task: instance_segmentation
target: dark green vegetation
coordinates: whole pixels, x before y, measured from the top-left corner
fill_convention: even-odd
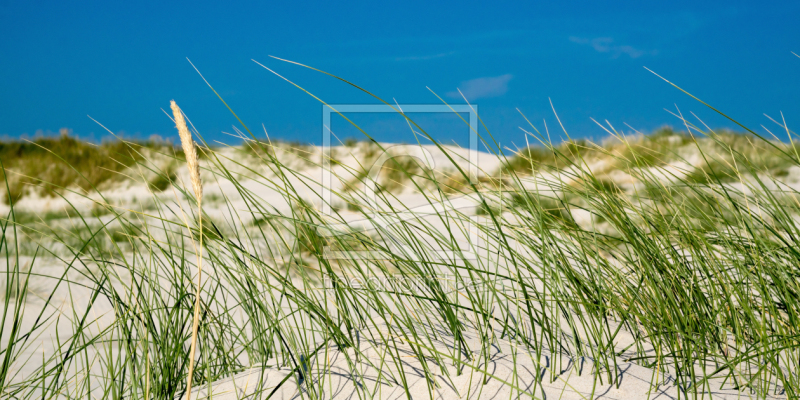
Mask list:
[[[129,178],[121,173],[135,163],[144,159],[141,152],[142,148],[166,151],[167,145],[153,142],[137,142],[107,141],[97,145],[68,136],[64,135],[58,137],[44,137],[26,141],[0,141],[0,158],[3,162],[5,171],[0,171],[0,178],[8,182],[10,196],[2,196],[7,205],[9,199],[18,200],[30,192],[37,192],[46,196],[54,196],[66,188],[79,189],[86,193],[96,188],[102,188],[103,184]],[[157,181],[153,184],[164,188],[163,182]]]

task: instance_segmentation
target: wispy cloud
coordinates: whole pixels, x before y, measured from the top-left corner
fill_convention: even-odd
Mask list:
[[[629,45],[621,45],[615,44],[613,39],[609,37],[600,37],[591,39],[571,36],[569,40],[578,44],[591,46],[596,51],[602,53],[610,53],[613,58],[617,58],[624,54],[635,59],[647,55],[654,55],[658,54],[658,50],[646,50],[635,48]]]
[[[508,83],[514,76],[510,74],[500,75],[502,76],[490,77],[486,77],[478,78],[466,81],[460,83],[459,88],[468,101],[473,101],[482,98],[498,97],[504,95],[508,90]],[[461,94],[457,91],[446,92],[447,96],[454,98],[461,98]]]

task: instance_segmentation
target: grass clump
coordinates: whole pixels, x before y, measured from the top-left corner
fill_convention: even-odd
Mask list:
[[[122,173],[137,162],[143,160],[142,148],[158,149],[164,145],[154,142],[141,142],[137,143],[118,141],[108,141],[97,145],[65,135],[58,137],[47,137],[37,138],[30,141],[0,141],[0,156],[4,161],[6,170],[0,178],[8,182],[8,192],[14,200],[21,200],[27,193],[35,192],[44,196],[53,196],[67,188],[80,189],[85,193],[106,183],[127,179]],[[3,196],[4,200],[8,205],[8,196]]]
[[[155,177],[148,182],[150,189],[156,192],[161,192],[165,190],[171,186],[173,182],[177,179],[177,174],[172,165],[169,166],[166,171],[161,172],[157,172]]]

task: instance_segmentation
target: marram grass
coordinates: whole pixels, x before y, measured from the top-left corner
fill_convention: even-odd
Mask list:
[[[170,104],[179,134],[182,147],[186,160],[189,173],[189,178],[195,195],[198,212],[198,228],[200,232],[198,240],[199,246],[194,249],[197,254],[197,280],[195,296],[195,301],[193,313],[191,341],[189,355],[186,390],[187,394],[187,400],[191,400],[192,381],[197,340],[200,306],[202,278],[202,259],[203,237],[202,210],[202,201],[203,193],[200,172],[199,160],[193,138],[187,126],[182,111],[173,99]],[[187,230],[191,228],[187,221]],[[194,238],[192,238],[192,244],[194,245]]]
[[[292,370],[279,385],[295,385],[309,399],[325,393],[330,351],[345,353],[352,377],[369,375],[358,366],[404,363],[399,348],[410,348],[425,375],[465,373],[501,340],[527,351],[533,361],[548,358],[537,381],[514,397],[540,397],[540,387],[566,371],[577,373],[582,360],[592,360],[597,385],[622,384],[615,368],[624,361],[653,369],[652,386],[677,385],[681,397],[702,397],[706,391],[725,386],[745,396],[797,398],[800,393],[800,199],[792,180],[800,165],[792,142],[768,141],[752,134],[733,136],[684,122],[688,131],[629,137],[612,130],[608,143],[575,142],[552,145],[531,126],[529,140],[538,145],[501,153],[488,133],[483,138],[484,147],[505,161],[473,184],[458,164],[443,175],[398,162],[391,180],[424,191],[432,203],[468,194],[481,214],[476,258],[464,257],[456,238],[465,236],[471,213],[446,208],[425,219],[410,219],[367,233],[354,228],[345,235],[327,235],[355,212],[374,220],[402,212],[392,189],[378,191],[379,210],[370,210],[358,187],[335,193],[337,201],[360,207],[334,207],[334,216],[321,214],[319,198],[309,198],[299,168],[275,143],[243,134],[244,144],[233,153],[206,146],[201,160],[179,107],[171,104],[186,156],[191,190],[170,178],[174,189],[152,194],[147,208],[104,202],[101,192],[78,193],[98,204],[93,215],[74,205],[62,217],[34,215],[12,196],[1,226],[0,253],[4,256],[0,366],[0,397],[13,399],[54,398],[184,398],[192,385],[201,388],[244,371]],[[229,191],[219,195],[213,216],[202,206],[201,165],[207,182],[228,182]],[[382,259],[344,259],[325,256],[329,250],[382,253]],[[389,349],[375,358],[358,352],[365,339]],[[362,168],[339,168],[335,178],[352,185]],[[387,372],[381,383],[404,389],[405,376]],[[144,157],[132,164],[131,171],[160,171]],[[376,397],[378,386],[366,383],[358,389],[362,398]],[[257,386],[255,398],[268,398],[277,388]],[[444,352],[432,344],[443,337],[454,344]],[[321,155],[308,151],[304,163],[321,163]],[[355,285],[378,277],[391,285]],[[446,384],[430,380],[430,395]],[[450,250],[454,256],[438,256],[435,250]]]

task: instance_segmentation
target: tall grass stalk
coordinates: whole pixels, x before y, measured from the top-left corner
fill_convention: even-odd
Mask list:
[[[200,173],[199,160],[192,135],[187,126],[182,111],[173,99],[170,104],[178,131],[189,171],[189,177],[196,198],[199,236],[198,238],[199,246],[195,248],[197,256],[197,279],[194,308],[192,323],[192,331],[186,389],[187,400],[191,400],[191,394],[195,354],[196,350],[198,328],[201,297],[202,277],[203,222],[202,219],[202,199],[203,195],[202,184]],[[191,228],[187,221],[187,230]],[[194,244],[194,237],[191,242]]]

